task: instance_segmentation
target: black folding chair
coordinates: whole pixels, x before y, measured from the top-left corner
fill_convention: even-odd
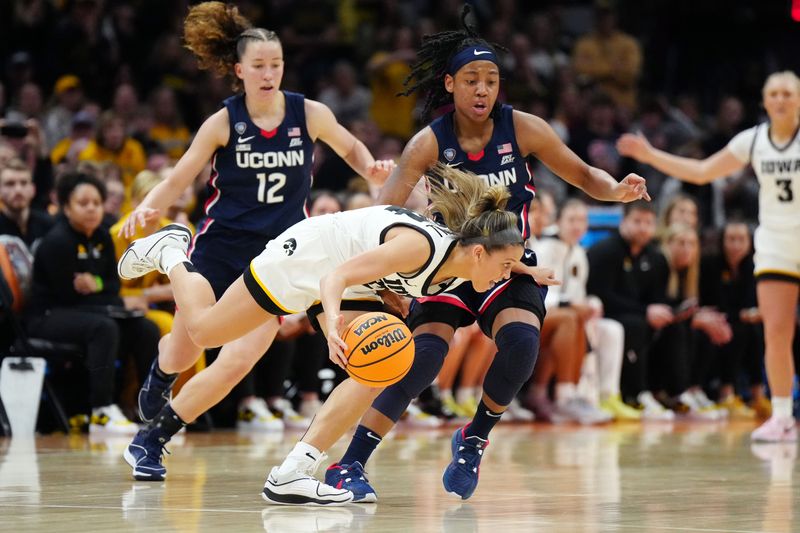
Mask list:
[[[11,340],[5,349],[6,355],[21,357],[22,361],[18,364],[20,370],[24,370],[26,365],[32,370],[31,364],[25,359],[36,356],[41,357],[49,363],[54,360],[82,357],[83,353],[81,346],[64,343],[57,343],[42,339],[29,337],[19,318],[13,309],[14,298],[5,276],[0,275],[0,311],[12,329]],[[45,374],[43,386],[41,403],[48,408],[56,423],[57,427],[66,433],[70,432],[70,425],[63,406],[46,374]],[[5,411],[0,401],[0,431],[2,431],[3,419],[7,420]],[[10,435],[10,425],[8,429]]]

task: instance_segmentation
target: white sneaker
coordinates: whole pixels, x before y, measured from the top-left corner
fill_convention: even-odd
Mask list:
[[[245,400],[240,404],[237,417],[237,429],[243,431],[281,431],[285,428],[283,421],[272,413],[263,399],[256,397],[252,397]]]
[[[715,409],[704,407],[696,396],[690,391],[685,391],[677,398],[681,403],[689,409],[682,415],[689,419],[699,421],[716,421],[720,419]]]
[[[533,412],[523,407],[515,397],[507,408],[501,421],[510,421],[529,422],[534,420],[535,416]]]
[[[281,398],[274,401],[267,406],[273,414],[282,421],[285,427],[292,429],[296,429],[307,430],[311,423],[311,419],[298,414],[293,408],[291,402],[287,399]]]
[[[781,418],[773,416],[752,432],[751,437],[752,441],[761,442],[779,443],[784,442],[796,442],[798,438],[796,423],[794,417],[786,418]]]
[[[304,417],[311,419],[313,419],[316,414],[322,406],[322,402],[316,398],[312,400],[303,400],[300,405],[299,414]]]
[[[403,421],[410,426],[413,427],[436,428],[442,426],[442,421],[437,417],[424,412],[417,406],[415,402],[409,404],[406,410],[406,416]]]
[[[134,434],[139,430],[139,426],[128,419],[116,404],[111,404],[106,406],[93,409],[90,421],[89,429],[90,433],[95,432],[104,432],[122,434]]]
[[[166,226],[146,237],[134,240],[123,253],[118,263],[117,271],[121,278],[127,280],[138,278],[156,270],[165,273],[160,264],[161,253],[164,248],[171,247],[187,252],[192,236],[191,230],[184,225],[175,223]]]
[[[269,474],[262,491],[262,498],[268,502],[281,505],[300,505],[333,506],[344,505],[353,501],[355,495],[350,491],[332,487],[316,479],[313,475],[320,463],[327,458],[327,454],[321,454],[317,460],[298,464],[297,470],[281,473],[279,467],[274,467]]]
[[[641,413],[642,420],[649,421],[673,421],[675,418],[675,413],[672,411],[665,408],[661,403],[656,400],[650,391],[644,391],[639,394],[637,400],[643,409]]]
[[[714,412],[717,420],[726,420],[729,416],[728,411],[711,401],[702,389],[696,389],[690,392],[701,409]]]
[[[611,415],[600,409],[591,405],[587,400],[577,397],[573,397],[565,402],[557,404],[555,409],[556,413],[570,420],[583,425],[588,425],[601,424],[609,422],[614,419]]]

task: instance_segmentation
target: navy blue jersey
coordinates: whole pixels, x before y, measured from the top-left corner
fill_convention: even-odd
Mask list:
[[[208,200],[205,206],[206,215],[219,225],[231,229],[272,236],[279,234],[292,225],[307,217],[307,202],[312,180],[311,174],[313,143],[307,132],[303,95],[284,91],[285,101],[285,116],[283,122],[273,131],[264,131],[253,123],[246,108],[244,94],[235,95],[223,101],[229,115],[230,133],[227,145],[218,149],[212,158],[212,172],[208,185]]]
[[[439,161],[450,166],[470,171],[478,175],[486,181],[488,185],[504,184],[512,195],[506,208],[519,216],[519,228],[525,238],[529,238],[528,209],[535,192],[531,171],[526,158],[522,156],[516,138],[513,121],[513,108],[508,105],[502,105],[498,116],[494,118],[494,127],[491,138],[482,151],[476,154],[465,152],[460,146],[454,130],[453,111],[436,119],[430,125],[438,141]]]

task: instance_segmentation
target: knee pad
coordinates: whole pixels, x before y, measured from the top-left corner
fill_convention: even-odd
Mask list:
[[[392,420],[396,422],[405,411],[410,402],[432,383],[440,371],[449,347],[447,342],[439,336],[431,334],[422,334],[414,338],[415,346],[415,358],[410,370],[400,382],[386,388],[373,403],[372,407]]]
[[[539,330],[530,324],[519,322],[513,322],[502,327],[495,336],[495,342],[498,348],[496,356],[485,377],[483,387],[487,395],[496,403],[504,406],[510,404],[517,393],[532,374],[539,351]]]

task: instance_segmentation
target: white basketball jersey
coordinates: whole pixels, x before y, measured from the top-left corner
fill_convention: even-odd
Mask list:
[[[760,185],[759,202],[759,217],[760,225],[771,230],[790,231],[800,229],[800,154],[800,136],[796,133],[793,139],[784,146],[775,146],[769,136],[769,123],[763,123],[740,133],[729,142],[728,147],[735,156],[743,162],[752,164]]]
[[[451,278],[435,284],[431,282],[453,249],[458,242],[448,228],[410,210],[394,206],[376,206],[308,219],[305,223],[318,219],[324,235],[323,244],[335,263],[341,263],[357,255],[375,248],[384,243],[386,235],[391,229],[400,226],[412,228],[424,235],[430,244],[431,252],[420,269],[410,273],[396,273],[364,285],[366,289],[377,290],[386,289],[401,295],[413,297],[430,296],[455,288],[466,280],[459,278]]]

